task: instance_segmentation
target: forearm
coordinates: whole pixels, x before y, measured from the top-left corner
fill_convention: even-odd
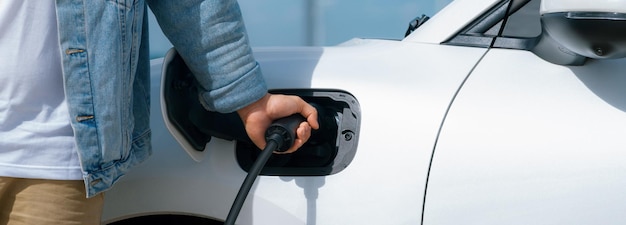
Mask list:
[[[148,2],[165,34],[173,44],[199,82],[200,98],[203,105],[208,109],[221,112],[230,112],[235,111],[260,99],[266,94],[267,89],[259,67],[252,53],[239,7],[236,1],[224,0],[179,0],[175,1],[161,0],[149,0]]]

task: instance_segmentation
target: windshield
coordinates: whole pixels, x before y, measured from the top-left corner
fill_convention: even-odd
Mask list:
[[[403,38],[410,22],[420,15],[432,16],[453,0],[299,0],[291,1],[279,0],[239,0],[240,5],[249,35],[252,46],[325,46],[336,45],[354,38],[374,38],[399,40]],[[150,28],[151,54],[152,58],[162,57],[171,46],[158,27],[153,15],[150,15]]]

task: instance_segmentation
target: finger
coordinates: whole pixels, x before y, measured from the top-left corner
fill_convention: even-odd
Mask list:
[[[249,135],[249,138],[250,136],[252,142],[260,149],[264,149],[265,148],[267,144],[264,138],[251,138],[253,137]],[[260,135],[255,135],[255,137],[264,137],[264,134]]]
[[[316,109],[316,108],[305,102],[305,106],[302,109],[300,114],[304,117],[305,117],[311,128],[316,129],[316,130],[319,129],[318,118],[318,113]]]
[[[294,144],[286,151],[283,153],[292,153],[294,152],[304,145],[311,135],[311,129],[310,125],[306,122],[302,122],[299,126],[296,131],[297,137],[295,141],[294,139]]]
[[[276,152],[279,154],[287,154],[296,152],[299,148],[303,146],[305,142],[300,139],[296,139],[294,142],[294,143],[291,148],[283,152]]]
[[[263,129],[258,127],[262,127],[264,125],[261,125],[257,126],[247,126],[246,128],[246,132],[247,132],[250,139],[258,148],[263,149],[266,147],[265,133]]]

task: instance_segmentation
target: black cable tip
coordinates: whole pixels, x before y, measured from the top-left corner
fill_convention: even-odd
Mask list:
[[[304,117],[299,114],[293,114],[293,115],[276,120],[266,131],[265,136],[267,143],[273,134],[277,134],[283,137],[279,140],[273,139],[277,142],[278,146],[275,151],[279,152],[283,152],[289,149],[294,143],[297,137],[296,131],[299,126],[305,119]]]

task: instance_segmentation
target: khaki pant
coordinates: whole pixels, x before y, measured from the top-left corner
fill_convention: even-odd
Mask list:
[[[50,180],[28,179],[0,177],[0,225],[33,225],[100,224],[101,215],[103,204],[103,195],[101,194],[87,200],[83,181],[64,181]]]

